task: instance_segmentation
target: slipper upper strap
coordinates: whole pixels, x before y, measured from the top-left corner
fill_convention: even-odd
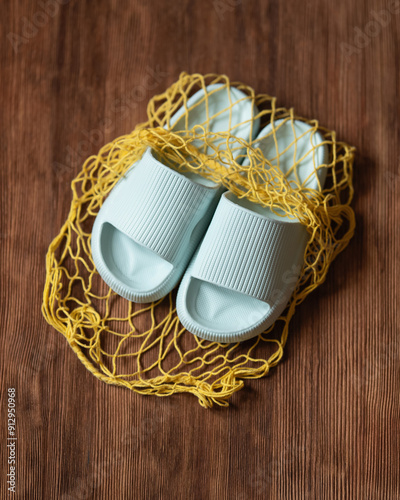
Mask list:
[[[186,250],[195,227],[197,234],[203,234],[209,222],[209,218],[204,217],[220,191],[217,187],[207,187],[193,181],[168,167],[157,160],[149,147],[142,157],[127,173],[118,183],[118,189],[113,189],[103,206],[103,219],[136,242],[154,252],[170,263],[175,264]]]
[[[191,271],[191,276],[256,298],[272,305],[285,295],[288,287],[294,288],[298,278],[308,236],[306,229],[299,222],[279,221],[256,213],[229,200],[229,194],[225,193],[221,198],[211,223],[195,258]]]

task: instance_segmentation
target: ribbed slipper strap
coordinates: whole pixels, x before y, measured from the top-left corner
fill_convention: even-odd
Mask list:
[[[103,220],[108,222],[136,242],[154,252],[170,263],[175,264],[188,245],[194,228],[196,234],[202,234],[201,224],[209,224],[209,218],[203,218],[219,191],[218,188],[206,187],[193,181],[164,165],[155,159],[150,148],[145,153],[142,158],[119,182],[118,189],[113,190],[103,206]]]
[[[276,302],[285,290],[292,284],[297,281],[299,264],[302,260],[308,233],[304,227],[299,222],[295,222],[275,220],[251,211],[229,200],[229,192],[222,196],[213,218],[191,268],[191,276],[259,299],[270,304]]]

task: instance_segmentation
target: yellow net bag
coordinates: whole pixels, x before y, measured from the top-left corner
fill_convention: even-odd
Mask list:
[[[336,140],[335,132],[320,127],[317,121],[304,119],[295,115],[293,109],[277,107],[276,99],[264,94],[256,95],[253,89],[241,83],[231,83],[225,75],[206,75],[182,73],[177,81],[163,93],[150,100],[147,111],[148,121],[140,124],[130,134],[117,138],[85,161],[82,170],[72,183],[73,197],[68,218],[49,248],[46,261],[46,280],[42,309],[45,319],[57,330],[63,334],[78,357],[90,372],[106,383],[126,387],[138,393],[165,396],[183,392],[195,394],[203,407],[211,407],[214,403],[227,407],[229,398],[244,385],[243,379],[264,377],[281,359],[288,334],[288,327],[296,307],[306,296],[323,282],[332,261],[346,247],[354,232],[355,218],[350,203],[353,195],[352,176],[354,148]],[[90,242],[93,222],[105,198],[118,180],[142,155],[150,145],[161,160],[173,169],[192,171],[221,184],[238,196],[272,209],[277,215],[297,218],[309,231],[309,240],[301,273],[290,302],[281,317],[264,333],[250,340],[234,344],[221,344],[198,339],[181,326],[175,310],[175,290],[163,299],[147,305],[132,303],[117,295],[102,281],[93,264]],[[270,162],[253,143],[238,139],[229,133],[210,133],[207,121],[191,130],[176,132],[168,128],[170,117],[182,106],[189,112],[186,101],[197,91],[215,83],[237,87],[258,107],[261,127],[271,123],[275,140],[274,123],[278,120],[303,120],[322,134],[329,149],[329,160],[323,167],[328,171],[324,190],[312,190],[298,182],[288,182],[283,173]],[[247,167],[240,164],[244,155],[234,155],[238,148],[244,149],[248,162]],[[197,148],[200,140],[208,149],[207,156],[202,148]],[[298,162],[294,161],[293,168],[295,173]]]

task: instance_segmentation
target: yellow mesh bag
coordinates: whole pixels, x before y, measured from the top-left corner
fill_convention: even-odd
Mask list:
[[[352,174],[354,148],[336,140],[335,132],[320,127],[317,121],[304,119],[295,115],[293,109],[277,108],[276,99],[265,94],[256,95],[253,89],[241,83],[231,84],[227,76],[182,73],[178,81],[161,94],[150,100],[147,111],[148,121],[137,126],[132,133],[115,139],[85,161],[82,170],[72,183],[73,198],[68,218],[48,249],[46,264],[46,279],[42,310],[47,322],[64,335],[71,347],[88,370],[105,383],[126,387],[138,393],[165,396],[186,391],[197,396],[202,407],[211,407],[214,403],[227,407],[229,398],[244,385],[243,379],[264,377],[281,359],[288,334],[288,327],[296,307],[306,296],[323,282],[332,261],[346,247],[354,232],[355,218],[350,205],[353,193]],[[178,171],[193,171],[223,185],[237,195],[271,208],[277,215],[297,218],[309,231],[309,239],[302,271],[290,302],[281,317],[267,331],[255,338],[241,343],[223,344],[202,340],[189,333],[180,325],[175,308],[175,290],[162,300],[146,305],[135,304],[116,295],[101,279],[94,266],[91,255],[90,239],[93,222],[105,198],[118,180],[141,156],[149,145],[154,149],[162,161]],[[168,129],[169,118],[183,105],[188,113],[186,102],[189,96],[213,83],[238,87],[259,109],[260,128],[279,119],[305,121],[322,134],[330,152],[328,164],[319,167],[327,168],[327,178],[323,192],[309,189],[298,182],[288,182],[280,170],[272,165],[252,143],[237,139],[228,132],[210,133],[206,122],[191,130],[176,133]],[[239,165],[243,155],[235,157],[234,151],[243,147],[250,161],[248,166]],[[212,147],[212,154],[204,155],[206,147]],[[196,149],[200,139],[205,148]],[[292,170],[295,174],[298,163],[294,162]],[[275,127],[271,129],[275,139]]]

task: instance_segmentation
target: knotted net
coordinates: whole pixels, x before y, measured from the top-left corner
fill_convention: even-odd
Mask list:
[[[227,407],[229,398],[244,386],[244,379],[264,377],[281,360],[288,335],[289,324],[297,306],[325,280],[330,265],[334,259],[348,244],[354,232],[355,218],[350,205],[353,193],[352,176],[354,148],[336,140],[336,133],[319,126],[317,121],[297,117],[293,110],[277,106],[276,99],[264,94],[255,94],[253,89],[242,83],[233,83],[224,75],[183,74],[162,94],[150,99],[147,110],[148,120],[135,128],[131,133],[115,139],[85,161],[81,171],[72,182],[73,197],[68,217],[60,231],[49,247],[46,260],[46,279],[42,309],[45,319],[64,336],[85,367],[103,382],[126,387],[138,393],[166,396],[185,391],[196,395],[203,407],[211,407],[214,403]],[[130,302],[117,295],[102,281],[95,268],[91,255],[90,239],[93,222],[105,198],[119,179],[142,155],[150,145],[162,162],[179,171],[193,171],[224,186],[235,194],[269,208],[279,215],[298,219],[308,230],[309,240],[300,277],[294,288],[292,297],[282,316],[263,334],[242,343],[224,344],[202,340],[192,335],[181,326],[175,310],[175,290],[162,300],[146,305]],[[289,182],[278,167],[280,151],[275,159],[265,158],[254,142],[238,139],[228,131],[221,133],[210,133],[207,121],[191,130],[174,131],[169,128],[170,117],[182,106],[189,112],[186,104],[189,97],[202,88],[207,99],[207,86],[214,83],[238,87],[257,107],[261,128],[270,123],[277,150],[275,122],[301,120],[313,127],[311,135],[319,130],[329,150],[329,159],[326,164],[313,167],[328,169],[323,191],[309,189],[295,173],[301,158],[294,157],[292,170],[297,180]],[[241,163],[245,155],[249,159],[244,167]],[[307,154],[316,155],[312,145]],[[238,155],[238,149],[245,152]]]

